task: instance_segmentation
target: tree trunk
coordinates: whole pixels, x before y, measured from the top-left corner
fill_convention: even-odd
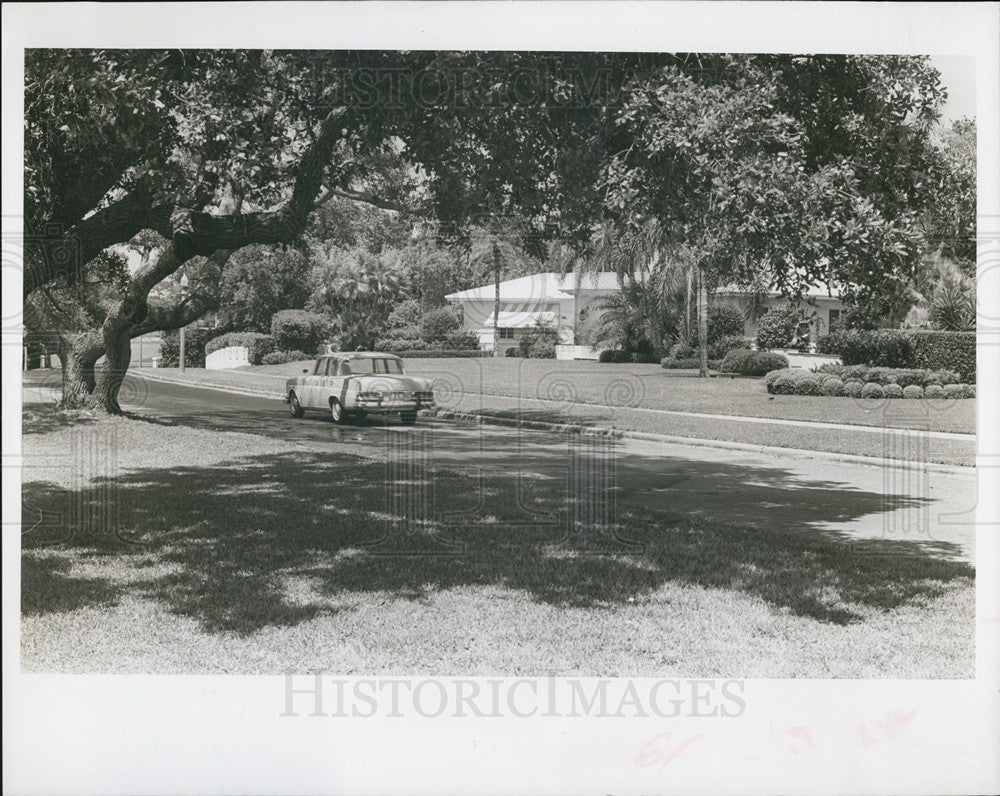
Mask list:
[[[112,330],[105,338],[104,345],[105,365],[98,373],[96,384],[89,402],[91,408],[111,414],[121,414],[122,410],[118,402],[118,395],[131,360],[131,336],[125,331]]]
[[[492,246],[492,254],[494,270],[495,293],[494,310],[494,357],[500,357],[499,346],[500,337],[499,334],[499,316],[501,304],[500,295],[500,261],[501,259],[498,245],[494,239]]]
[[[88,404],[95,387],[95,363],[104,352],[103,339],[98,331],[90,331],[78,335],[71,340],[63,338],[60,344],[60,359],[62,363],[62,397],[59,404],[61,408],[80,408]]]
[[[698,317],[700,369],[699,376],[708,377],[708,354],[707,350],[708,322],[708,293],[703,271],[699,267],[697,276],[698,288]]]
[[[690,346],[691,340],[691,308],[692,282],[693,272],[690,265],[687,270],[686,281],[685,310],[684,333],[684,344]]]

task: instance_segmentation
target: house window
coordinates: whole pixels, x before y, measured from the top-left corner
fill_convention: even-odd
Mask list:
[[[840,309],[829,309],[828,333],[831,334],[840,331]]]
[[[497,331],[499,339],[514,339],[514,329],[509,327],[499,327]]]

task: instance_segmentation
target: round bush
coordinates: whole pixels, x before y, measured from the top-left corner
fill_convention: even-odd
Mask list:
[[[861,393],[861,398],[872,399],[880,399],[885,397],[885,390],[883,386],[875,382],[869,382],[864,384]]]
[[[943,397],[944,393],[943,387],[939,384],[928,384],[924,390],[924,396],[927,398],[939,398]]]
[[[770,391],[776,394],[786,395],[795,393],[796,380],[790,371],[781,374],[771,383]]]
[[[903,398],[903,388],[897,383],[889,383],[884,387],[886,398]]]
[[[820,390],[823,395],[832,396],[842,396],[844,393],[844,384],[843,380],[835,376],[831,376],[822,380],[820,384]]]
[[[787,372],[787,367],[781,367],[773,370],[767,373],[764,378],[765,386],[770,390],[776,380]]]
[[[945,398],[953,399],[964,398],[964,391],[963,389],[964,385],[960,384],[945,384],[943,388]]]
[[[795,387],[795,395],[821,395],[821,386],[818,378],[810,375],[798,378]]]
[[[921,399],[924,395],[923,387],[917,384],[910,384],[903,388],[902,394],[905,399]]]
[[[969,384],[962,384],[963,391],[962,398],[976,398],[976,390],[975,385]]]
[[[844,383],[843,392],[845,396],[854,397],[861,397],[863,385],[860,381],[851,380]]]

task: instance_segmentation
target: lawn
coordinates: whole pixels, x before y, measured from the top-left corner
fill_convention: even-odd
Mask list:
[[[99,418],[28,403],[23,450],[33,467],[25,472],[22,574],[22,666],[29,671],[190,673],[203,672],[269,673],[314,668],[340,673],[488,675],[521,674],[684,676],[963,678],[974,675],[974,569],[967,563],[936,558],[914,541],[854,541],[816,531],[773,531],[713,523],[621,504],[608,525],[586,524],[587,507],[568,500],[562,479],[537,479],[522,501],[510,477],[490,474],[483,482],[455,471],[422,472],[417,462],[388,471],[384,462],[340,454],[308,452],[293,444],[245,433],[207,431],[136,418]]]

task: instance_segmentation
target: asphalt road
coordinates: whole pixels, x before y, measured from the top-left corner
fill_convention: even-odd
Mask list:
[[[415,427],[405,427],[395,418],[369,420],[337,427],[327,415],[310,411],[301,419],[292,418],[282,401],[189,386],[141,379],[139,390],[123,389],[122,402],[126,410],[140,412],[175,424],[256,434],[295,442],[314,452],[330,451],[383,460],[398,435],[417,435],[430,467],[458,469],[467,474],[497,472],[518,473],[528,489],[534,479],[562,479],[568,488],[613,495],[617,506],[636,504],[750,526],[778,528],[862,539],[910,542],[924,553],[973,561],[975,534],[976,479],[971,467],[968,474],[933,473],[788,456],[778,456],[641,440],[582,437],[578,435],[466,423],[421,417]],[[25,374],[28,388],[40,378]]]

